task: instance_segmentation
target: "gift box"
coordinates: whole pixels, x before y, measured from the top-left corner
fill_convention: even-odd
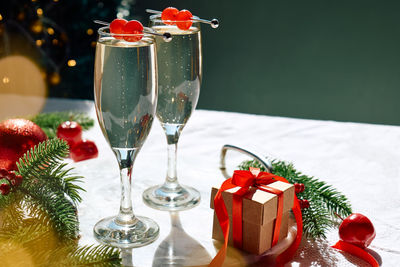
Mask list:
[[[278,195],[273,193],[266,192],[255,187],[250,187],[246,193],[242,197],[242,249],[250,253],[259,255],[272,247],[274,231],[276,224],[276,220],[278,213]],[[283,192],[283,198],[279,201],[283,201],[283,209],[279,232],[279,240],[286,238],[288,231],[288,227],[290,211],[293,205],[295,193],[294,186],[291,184],[279,181],[268,184],[268,187],[277,189]],[[228,213],[230,226],[229,231],[229,244],[233,246],[232,219],[232,215],[233,195],[242,188],[238,186],[222,192],[222,196]],[[213,238],[217,240],[224,241],[223,233],[215,212],[214,211],[213,232]],[[214,209],[214,198],[220,188],[213,186],[211,194],[211,208]]]

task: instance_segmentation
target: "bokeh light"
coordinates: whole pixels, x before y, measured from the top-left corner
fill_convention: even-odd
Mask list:
[[[22,56],[8,56],[0,59],[0,120],[11,117],[26,116],[35,114],[41,111],[44,105],[47,94],[47,88],[41,72],[40,68],[29,59]]]

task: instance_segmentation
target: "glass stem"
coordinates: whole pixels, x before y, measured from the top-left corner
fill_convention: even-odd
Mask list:
[[[177,184],[177,143],[173,143],[175,144],[168,144],[168,168],[166,180],[166,183],[173,185],[173,184]]]
[[[122,225],[131,225],[135,224],[137,220],[133,212],[131,194],[131,184],[132,172],[133,164],[139,149],[113,149],[117,157],[120,169],[121,189],[121,196],[120,209],[119,213],[116,218],[116,223]]]
[[[168,168],[166,180],[163,186],[172,191],[177,190],[180,186],[177,180],[177,146],[180,135],[183,125],[177,124],[164,124],[163,127],[166,133],[168,148],[167,146],[168,154]]]

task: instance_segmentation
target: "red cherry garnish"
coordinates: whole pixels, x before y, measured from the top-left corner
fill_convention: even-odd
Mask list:
[[[344,219],[339,228],[339,236],[342,241],[347,242],[360,247],[365,248],[370,245],[370,244],[375,237],[376,233],[373,225],[371,221],[365,216],[358,213],[354,213]]]
[[[7,183],[3,183],[1,184],[0,185],[0,193],[3,195],[8,195],[10,191],[11,188],[9,184]]]
[[[142,39],[143,35],[143,26],[140,22],[135,20],[132,20],[130,21],[124,25],[123,29],[123,33],[126,34],[136,34],[133,36],[125,36],[122,38],[126,41],[131,42],[136,42]]]
[[[163,10],[161,14],[161,18],[163,22],[164,23],[169,25],[173,25],[175,23],[177,15],[179,12],[179,10],[173,7],[168,7]]]
[[[123,28],[127,23],[128,21],[124,19],[115,19],[109,24],[110,33],[115,34],[122,34],[123,32]],[[113,36],[118,39],[123,39],[123,36],[115,35]]]
[[[192,25],[192,18],[193,16],[191,12],[187,10],[181,10],[176,16],[176,24],[179,29],[184,30],[188,30]]]
[[[66,141],[67,141],[68,145],[71,147],[76,143],[82,140],[82,128],[77,122],[71,121],[66,121],[58,126],[57,131],[57,137]]]
[[[74,145],[71,149],[71,153],[70,154],[72,159],[76,162],[85,160],[93,158],[96,158],[98,155],[98,151],[97,147],[93,141],[87,140],[82,140]]]

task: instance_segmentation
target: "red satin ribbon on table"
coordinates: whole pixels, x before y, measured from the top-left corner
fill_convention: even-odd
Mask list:
[[[268,186],[268,184],[278,181],[289,183],[286,179],[266,172],[261,172],[256,168],[250,168],[249,171],[237,170],[231,178],[223,182],[214,199],[214,208],[224,236],[224,244],[220,250],[209,265],[211,267],[221,267],[225,259],[228,242],[229,230],[229,216],[224,202],[222,196],[222,192],[238,186],[241,187],[233,196],[232,212],[233,242],[235,247],[242,248],[242,198],[248,191],[250,186],[255,187],[260,190],[278,195],[278,211],[274,229],[272,247],[278,242],[283,210],[283,191]],[[282,266],[287,262],[291,260],[301,241],[303,227],[300,207],[296,195],[292,209],[296,220],[297,228],[297,232],[295,240],[288,249],[283,252],[275,259],[278,266]]]
[[[334,245],[332,246],[333,248],[346,252],[362,259],[369,263],[373,267],[379,267],[379,264],[374,257],[367,252],[367,251],[359,247],[349,243],[343,241],[339,241]]]

